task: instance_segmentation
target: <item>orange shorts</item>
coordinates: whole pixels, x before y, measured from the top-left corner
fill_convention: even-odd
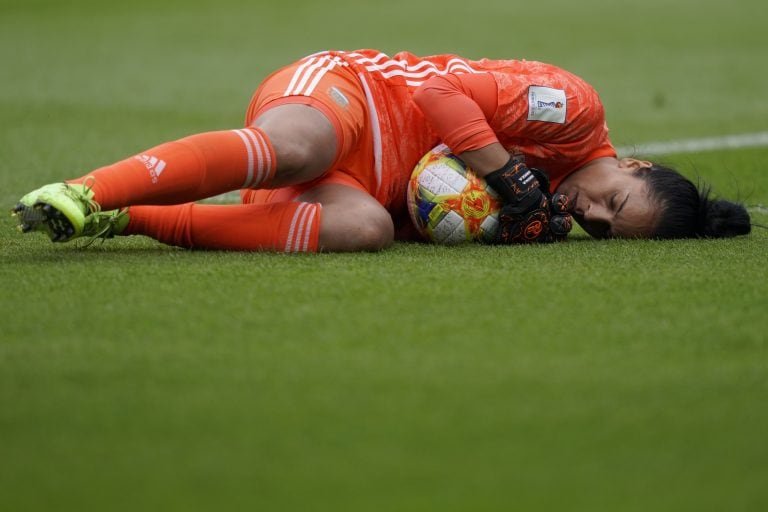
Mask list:
[[[321,177],[311,182],[277,189],[245,189],[240,192],[243,203],[263,203],[293,200],[305,191],[320,184],[336,183],[351,186],[376,196],[377,183],[374,168],[373,138],[365,92],[356,74],[340,61],[327,57],[311,57],[277,70],[265,79],[254,94],[246,114],[245,124],[250,126],[258,116],[271,108],[286,104],[305,104],[320,110],[333,125],[337,136],[337,152],[333,167]]]

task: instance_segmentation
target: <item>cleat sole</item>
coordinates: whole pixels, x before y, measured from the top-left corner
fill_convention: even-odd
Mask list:
[[[38,212],[36,208],[25,205],[19,202],[12,210],[12,216],[18,220],[19,222],[18,228],[25,233],[34,230],[43,230],[42,225],[45,221],[45,216],[39,212]]]
[[[43,217],[43,223],[50,238],[53,242],[65,242],[71,239],[75,233],[75,229],[67,217],[60,211],[50,204],[39,201],[32,207]]]
[[[53,206],[42,202],[38,202],[31,206],[25,205],[21,203],[16,204],[11,210],[12,215],[19,223],[16,227],[23,233],[28,233],[34,231],[38,231],[46,233],[53,242],[65,242],[71,239],[75,235],[75,230],[69,219]]]

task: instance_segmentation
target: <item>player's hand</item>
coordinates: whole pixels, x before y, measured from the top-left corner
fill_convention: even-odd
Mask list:
[[[573,221],[571,216],[568,212],[570,208],[570,200],[565,194],[555,193],[549,198],[551,215],[549,223],[549,228],[552,242],[565,241],[573,226]]]
[[[494,243],[505,244],[534,243],[547,243],[565,240],[572,227],[572,219],[569,213],[569,200],[567,195],[556,193],[552,196],[549,192],[549,181],[545,173],[537,169],[528,169],[524,164],[517,162],[505,178],[502,173],[501,178],[527,184],[535,182],[537,186],[536,190],[525,190],[522,195],[522,200],[505,203],[500,211],[499,216],[500,227]],[[524,191],[518,185],[517,190]],[[532,204],[530,198],[535,198]],[[510,175],[515,173],[517,177]],[[509,163],[505,168],[510,167]],[[529,176],[533,176],[532,181]]]
[[[505,205],[510,213],[523,214],[538,208],[547,189],[542,187],[539,177],[543,177],[548,188],[548,181],[545,175],[539,171],[536,173],[530,169],[518,158],[510,157],[509,161],[503,167],[484,176],[486,183],[500,195]]]
[[[547,194],[542,194],[539,204],[528,212],[519,213],[510,205],[503,205],[499,213],[499,228],[494,243],[503,244],[548,243],[565,240],[572,227],[572,219],[568,212],[568,198],[563,194],[555,194],[551,197]]]

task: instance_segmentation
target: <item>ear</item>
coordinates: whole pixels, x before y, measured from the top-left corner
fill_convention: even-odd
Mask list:
[[[651,161],[640,160],[633,158],[624,158],[619,161],[619,167],[634,170],[642,168],[650,167],[653,165]]]

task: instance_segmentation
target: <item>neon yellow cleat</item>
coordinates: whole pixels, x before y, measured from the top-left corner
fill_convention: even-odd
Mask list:
[[[86,216],[85,221],[84,228],[81,236],[86,236],[91,238],[82,246],[85,247],[91,244],[97,239],[103,239],[111,238],[121,233],[128,224],[130,220],[127,207],[119,210],[114,210],[103,212],[99,211]]]
[[[118,233],[127,225],[127,210],[119,211],[102,212],[99,204],[92,199],[94,195],[89,184],[76,184],[57,183],[44,186],[22,197],[11,213],[20,220],[19,228],[22,232],[39,231],[45,232],[53,242],[65,242],[83,236],[106,238]]]

